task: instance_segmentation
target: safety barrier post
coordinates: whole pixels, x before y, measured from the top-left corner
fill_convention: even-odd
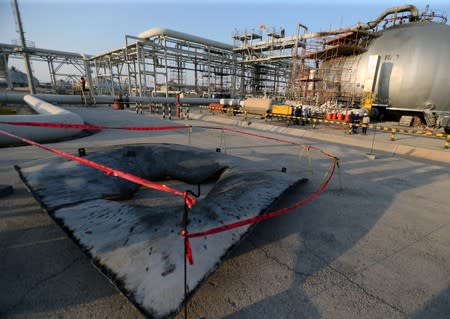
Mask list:
[[[298,157],[299,155],[298,159],[299,157],[299,167],[301,166],[302,162],[302,158],[306,149],[306,146],[304,146],[301,148],[301,152],[300,150]],[[297,172],[300,172],[300,169],[296,170],[298,169],[294,170]]]
[[[313,124],[312,128],[315,129],[317,128],[316,122],[318,121],[315,119],[313,119]]]
[[[353,134],[353,124],[351,123],[349,123],[348,135],[349,133],[350,135]]]
[[[165,105],[163,105],[162,108],[162,114],[164,120],[166,118],[165,111]]]
[[[188,144],[191,145],[192,128],[193,127],[188,127]]]
[[[309,170],[311,171],[311,174],[314,174],[314,170],[313,168],[311,154],[311,150],[309,146],[305,145],[302,149],[300,153],[299,152],[299,156],[300,164],[302,158],[305,152],[307,157]]]
[[[225,154],[227,153],[226,148],[225,132],[224,129],[221,129],[221,134],[219,138],[219,149],[224,148],[224,152]]]
[[[311,174],[314,174],[314,168],[312,162],[311,149],[308,145],[307,149],[308,163],[308,164],[311,171]]]
[[[169,116],[169,120],[173,119],[171,117],[172,114],[171,113],[171,106],[169,103],[168,110]]]
[[[247,119],[247,111],[244,111],[244,119]]]
[[[445,140],[444,147],[446,149],[450,148],[449,147],[450,137],[450,135],[447,135]]]
[[[340,164],[340,159],[336,158],[335,157],[337,170],[338,172],[339,185],[339,189],[341,192],[343,188],[342,187],[342,180]]]
[[[396,129],[392,129],[391,132],[390,141],[395,141],[395,139]]]

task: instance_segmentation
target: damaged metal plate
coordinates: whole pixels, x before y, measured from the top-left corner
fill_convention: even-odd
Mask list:
[[[42,205],[92,257],[98,266],[113,279],[118,287],[145,313],[151,317],[162,318],[172,315],[179,310],[184,299],[184,241],[181,236],[184,201],[182,197],[152,189],[148,189],[113,176],[109,176],[78,163],[59,158],[36,161],[17,167],[24,181]],[[111,149],[87,155],[88,159],[183,191],[190,189],[195,192],[200,183],[201,196],[189,213],[189,231],[194,232],[209,229],[259,215],[266,211],[279,196],[291,187],[305,181],[304,178],[283,173],[277,169],[255,168],[252,162],[223,154],[180,145],[158,144],[145,144]],[[251,226],[245,226],[214,235],[190,239],[195,263],[188,267],[188,289],[191,294],[207,276],[216,269],[227,252],[238,242]]]

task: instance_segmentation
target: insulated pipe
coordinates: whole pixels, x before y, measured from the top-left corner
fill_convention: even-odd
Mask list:
[[[45,94],[35,94],[34,97],[44,100],[50,103],[71,104],[84,104],[84,102],[79,95],[67,95]],[[25,94],[23,93],[4,92],[0,92],[0,102],[11,103],[23,103]],[[97,104],[109,104],[114,102],[114,97],[110,96],[96,96],[95,98]]]
[[[72,52],[55,50],[39,48],[30,47],[26,47],[24,51],[31,54],[44,55],[48,55],[61,56],[71,58],[79,58],[88,59],[92,57],[91,55],[87,55],[83,53],[76,53]],[[16,51],[21,49],[21,47],[20,46],[2,43],[0,43],[0,47],[8,49],[12,52],[16,52]]]
[[[79,95],[66,95],[44,94],[35,94],[34,97],[53,103],[68,104],[84,104],[84,102]],[[128,100],[132,103],[160,103],[175,104],[175,97],[150,97],[144,96],[140,97],[134,96],[130,96]],[[0,102],[11,103],[22,103],[24,98],[24,93],[0,92]],[[213,103],[219,103],[221,99],[195,98],[181,98],[180,102],[184,104],[197,105],[203,105]],[[112,104],[116,98],[113,96],[100,95],[95,97],[96,104]]]
[[[214,47],[226,50],[231,50],[234,48],[231,45],[208,39],[193,35],[188,34],[181,32],[165,28],[153,28],[143,32],[138,35],[139,38],[148,39],[157,36],[167,36],[183,40],[194,42],[200,44],[206,45],[207,46]]]
[[[295,44],[295,41],[300,41],[332,35],[342,34],[344,33],[363,30],[364,31],[369,30],[374,28],[388,15],[397,13],[402,12],[411,12],[411,16],[410,20],[415,21],[419,18],[419,14],[418,10],[415,6],[411,5],[403,5],[405,6],[400,6],[389,8],[385,10],[373,21],[366,23],[362,24],[358,24],[354,26],[347,28],[343,28],[322,32],[316,32],[308,33],[298,36],[292,36],[283,38],[275,39],[271,39],[266,41],[262,41],[258,42],[253,45],[248,47],[254,49],[262,49],[268,46],[286,46],[293,43]],[[234,50],[237,51],[246,49],[246,47],[241,47]]]
[[[361,25],[361,29],[366,30],[375,28],[385,17],[391,14],[394,14],[402,12],[410,12],[411,14],[410,21],[414,21],[418,20],[419,16],[419,12],[417,8],[413,5],[405,5],[403,6],[392,7],[383,11],[375,20],[371,21],[366,24]]]
[[[83,119],[78,115],[43,101],[31,95],[24,95],[23,100],[38,114],[26,115],[5,115],[0,117],[0,129],[12,133],[21,137],[27,138],[39,142],[56,141],[74,136],[80,133],[81,129],[76,129],[54,128],[50,129],[43,127],[20,126],[1,124],[1,122],[24,122],[57,123],[84,124]],[[0,136],[0,146],[14,145],[19,144],[17,140],[1,135]]]

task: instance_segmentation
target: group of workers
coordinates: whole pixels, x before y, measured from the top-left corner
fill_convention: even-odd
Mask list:
[[[350,127],[349,134],[357,134],[358,128],[360,126],[361,126],[363,135],[366,135],[367,133],[368,126],[370,122],[370,118],[368,113],[366,111],[362,116],[358,114],[352,113],[351,112],[350,123],[352,124]],[[358,125],[361,124],[363,125]]]
[[[293,116],[297,118],[294,120],[297,125],[300,125],[300,123],[303,127],[305,124],[305,118],[310,117],[311,117],[311,110],[309,107],[300,105],[301,106],[296,106],[294,109]]]
[[[368,113],[366,112],[362,115],[357,113],[351,112],[350,115],[350,122],[351,124],[349,132],[351,134],[357,134],[359,125],[361,126],[363,135],[366,135],[367,133],[368,126],[370,122],[370,118]],[[295,124],[305,126],[305,118],[308,118],[312,116],[311,112],[311,108],[305,106],[299,105],[301,106],[295,106],[293,111],[294,121]]]

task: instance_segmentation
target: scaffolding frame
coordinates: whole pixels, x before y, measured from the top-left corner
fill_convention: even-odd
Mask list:
[[[324,104],[348,107],[353,107],[361,104],[361,96],[355,93],[351,88],[356,81],[352,63],[356,56],[366,51],[367,46],[373,38],[377,36],[377,32],[369,32],[349,29],[335,32],[324,32],[305,40],[300,53],[292,56],[293,71],[290,94],[290,98],[298,101],[303,104],[318,106]]]

